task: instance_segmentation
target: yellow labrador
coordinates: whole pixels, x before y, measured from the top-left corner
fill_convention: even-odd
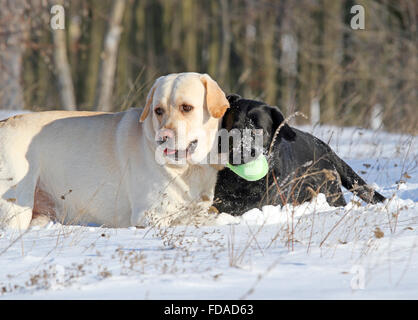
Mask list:
[[[0,122],[0,225],[13,228],[27,229],[40,216],[53,217],[63,223],[97,224],[112,227],[143,226],[155,221],[163,225],[172,222],[171,215],[193,203],[198,203],[205,211],[212,204],[217,171],[212,165],[198,163],[214,148],[220,120],[229,105],[224,93],[213,79],[206,74],[190,73],[179,73],[161,77],[156,80],[149,93],[142,113],[136,109],[115,113],[51,111],[19,115]]]

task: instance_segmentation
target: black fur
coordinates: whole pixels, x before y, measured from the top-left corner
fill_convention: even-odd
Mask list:
[[[369,203],[383,202],[385,197],[368,187],[365,181],[353,171],[351,167],[335,154],[327,144],[310,134],[284,124],[278,133],[269,156],[268,152],[274,135],[277,129],[284,120],[283,116],[278,107],[273,107],[259,101],[244,99],[237,95],[231,95],[227,97],[231,105],[223,117],[222,127],[228,130],[235,129],[263,129],[263,154],[268,155],[269,171],[267,176],[259,181],[251,182],[244,180],[227,168],[219,172],[215,192],[215,201],[214,206],[221,212],[225,212],[235,215],[239,215],[253,208],[260,208],[265,205],[299,204],[311,200],[317,193],[324,193],[330,205],[343,207],[346,203],[342,194],[341,185],[358,195],[361,199]],[[231,161],[233,154],[232,148],[229,155]]]

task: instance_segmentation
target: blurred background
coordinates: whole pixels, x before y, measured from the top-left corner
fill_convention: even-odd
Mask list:
[[[418,135],[418,67],[417,42],[418,0],[412,0],[216,0],[207,1],[189,0],[73,0],[69,1],[17,0],[0,0],[0,109],[48,110],[53,109],[118,111],[133,107],[142,107],[149,89],[156,78],[169,73],[191,71],[209,73],[227,93],[238,93],[247,98],[263,100],[272,105],[277,105],[288,116],[298,110],[308,117],[296,117],[292,120],[297,124],[317,123],[344,126],[356,126]],[[349,11],[356,3],[364,7],[365,30],[353,30],[350,23],[355,15]],[[58,12],[51,13],[51,6],[61,3],[65,11],[65,30],[53,30],[50,19],[56,19]]]

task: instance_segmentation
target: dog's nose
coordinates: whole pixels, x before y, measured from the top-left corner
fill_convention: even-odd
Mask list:
[[[160,129],[157,135],[157,141],[161,142],[165,142],[169,139],[175,138],[174,137],[174,131],[170,129]]]

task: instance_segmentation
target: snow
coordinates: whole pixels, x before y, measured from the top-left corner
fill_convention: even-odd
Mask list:
[[[366,205],[347,192],[344,196],[349,203],[343,208],[330,207],[321,193],[314,201],[297,206],[266,206],[261,210],[253,209],[234,219],[225,219],[225,224],[211,227],[179,226],[172,228],[123,228],[117,229],[49,224],[47,228],[34,228],[22,233],[0,230],[0,299],[418,299],[418,285],[418,158],[417,137],[353,128],[339,128],[327,126],[302,127],[325,141],[363,177],[389,199],[383,204]]]

